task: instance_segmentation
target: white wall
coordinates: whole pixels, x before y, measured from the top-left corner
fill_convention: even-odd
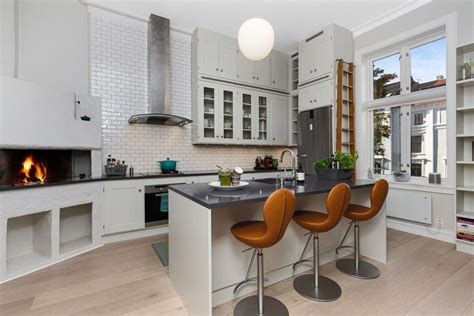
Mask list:
[[[87,8],[77,0],[49,0],[45,1],[19,0],[19,78],[28,81],[39,82],[61,89],[74,91],[79,94],[88,95],[89,80],[88,41],[88,17]]]
[[[16,63],[15,54],[15,22],[16,0],[2,0],[0,4],[0,13],[1,21],[0,25],[1,29],[0,36],[1,41],[0,42],[1,46],[0,55],[1,56],[0,63],[0,75],[12,77],[15,75],[15,61]]]
[[[147,24],[143,22],[101,10],[91,9],[90,21],[91,41],[91,94],[102,97],[102,152],[104,161],[109,153],[118,159],[124,160],[135,168],[135,172],[156,172],[160,170],[157,161],[169,158],[179,160],[178,169],[182,171],[203,170],[216,170],[215,163],[230,167],[239,166],[252,169],[256,157],[269,153],[275,157],[281,153],[283,148],[239,146],[193,146],[191,142],[191,124],[182,128],[178,127],[143,125],[130,125],[127,120],[132,114],[147,113],[149,84],[147,73]],[[171,73],[170,79],[171,99],[171,113],[191,118],[191,35],[171,31],[170,47],[171,53],[170,61]]]

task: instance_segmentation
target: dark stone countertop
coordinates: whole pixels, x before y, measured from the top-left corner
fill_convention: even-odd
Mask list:
[[[276,181],[267,181],[270,183],[264,183],[257,181],[249,181],[249,186],[243,188],[230,191],[223,191],[212,188],[207,183],[172,185],[169,189],[203,206],[210,209],[265,201],[271,193],[277,189]],[[319,179],[315,176],[307,175],[304,184],[297,184],[287,183],[286,187],[294,190],[296,196],[315,195],[315,194],[328,193],[333,187],[339,183],[347,183],[353,189],[373,186],[374,181],[368,180],[356,180],[353,182],[349,180],[335,180]]]
[[[23,189],[32,189],[53,186],[75,184],[102,181],[127,180],[135,180],[146,179],[161,178],[184,177],[215,175],[217,180],[217,170],[205,170],[201,171],[188,171],[180,173],[172,174],[164,174],[159,172],[153,173],[137,173],[132,177],[128,176],[110,176],[88,177],[81,179],[78,178],[58,181],[54,182],[49,182],[42,184],[19,185],[7,184],[0,184],[0,191],[7,191]],[[275,172],[279,172],[284,170],[282,169],[256,170],[248,169],[243,171],[246,173],[254,173]]]

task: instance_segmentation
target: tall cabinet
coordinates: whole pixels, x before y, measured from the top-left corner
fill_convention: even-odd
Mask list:
[[[457,135],[456,190],[456,246],[457,250],[469,253],[474,254],[474,179],[474,42],[457,48],[457,63],[459,71],[457,82],[457,117],[456,121]],[[471,68],[470,74],[466,69]]]

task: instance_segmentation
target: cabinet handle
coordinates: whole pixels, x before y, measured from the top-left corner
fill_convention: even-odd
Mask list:
[[[315,67],[314,72],[317,72],[317,69]]]
[[[221,72],[223,72],[223,69],[221,69]]]
[[[274,79],[273,82],[274,83],[275,83]]]
[[[219,71],[219,68],[216,68],[216,71]]]
[[[273,141],[275,141],[275,138],[273,138]]]
[[[314,99],[315,104],[317,101],[317,99]]]
[[[138,192],[142,192],[142,189],[138,189]]]
[[[259,77],[255,78],[258,80],[259,80]]]
[[[311,103],[314,101],[310,100],[310,104]]]
[[[310,74],[311,73],[314,71],[310,70]]]
[[[253,76],[252,79],[255,79],[255,76]]]

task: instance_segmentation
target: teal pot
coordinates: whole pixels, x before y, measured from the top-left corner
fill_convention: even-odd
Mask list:
[[[172,172],[176,170],[176,166],[177,162],[178,161],[170,160],[170,158],[165,159],[167,160],[159,161],[162,172]]]

